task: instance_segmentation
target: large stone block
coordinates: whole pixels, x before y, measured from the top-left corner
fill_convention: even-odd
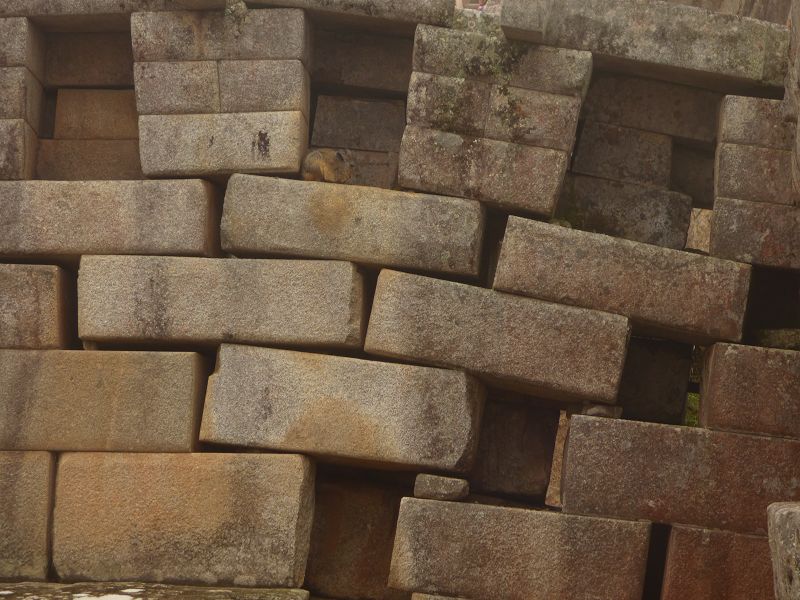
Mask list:
[[[44,99],[42,85],[27,67],[0,67],[0,119],[24,119],[34,131],[39,132],[42,109]]]
[[[36,133],[24,119],[0,119],[0,180],[15,180],[32,179],[35,173],[38,147],[38,141]]]
[[[800,587],[800,504],[789,502],[779,502],[769,506],[768,510],[769,532],[769,542],[772,556],[773,576],[776,600],[792,600],[797,597]]]
[[[133,60],[130,34],[126,32],[53,32],[46,35],[46,46],[44,82],[46,87],[82,87],[95,88],[130,87],[134,86],[133,71]]]
[[[47,578],[49,562],[49,534],[53,479],[55,471],[54,456],[46,452],[0,452],[0,497],[4,498],[0,512],[0,552],[0,579],[43,580]]]
[[[59,267],[48,265],[2,264],[0,268],[0,348],[63,348],[69,341],[68,292],[70,288],[68,274]]]
[[[78,280],[79,316],[79,335],[84,341],[104,342],[187,343],[218,344],[222,342],[338,348],[358,348],[363,338],[363,281],[361,275],[351,263],[331,261],[261,260],[172,258],[168,257],[83,256]]]
[[[606,516],[627,519],[643,519],[664,523],[678,523],[712,529],[721,529],[764,536],[767,531],[766,508],[777,500],[800,500],[800,488],[797,484],[797,465],[800,458],[800,441],[706,430],[699,428],[674,426],[576,415],[571,420],[562,481],[563,510],[568,513]]]
[[[44,81],[45,44],[44,37],[40,30],[28,18],[1,18],[0,23],[0,67],[27,67],[36,77],[40,81]],[[7,16],[0,12],[0,16]],[[0,11],[4,10],[0,6]]]
[[[122,582],[88,582],[68,584],[64,583],[2,583],[2,589],[11,593],[7,598],[35,600],[40,597],[50,600],[77,600],[93,598],[115,598],[127,600],[134,598],[146,598],[152,600],[309,600],[309,591],[298,589],[274,589],[214,586],[210,587]]]
[[[791,176],[792,151],[748,145],[723,143],[718,145],[716,153],[715,178],[715,196],[748,201],[792,205],[797,197],[793,190]]]
[[[307,458],[296,455],[244,454],[176,454],[66,453],[60,457],[56,486],[53,534],[53,565],[60,578],[67,580],[124,580],[150,582],[173,581],[211,585],[298,587],[303,584],[313,512],[314,468]]]
[[[39,143],[36,165],[36,178],[41,180],[64,181],[119,181],[143,179],[138,140],[66,139],[41,139]]]
[[[176,61],[174,62],[138,62],[134,64],[135,91],[137,108],[140,115],[159,114],[186,114],[215,113],[220,111],[220,88],[217,61]]]
[[[234,113],[284,111],[300,111],[307,120],[309,116],[310,79],[307,70],[300,60],[225,60],[219,62],[219,79],[220,111],[226,113]]]
[[[66,89],[59,89],[57,94],[54,135],[55,139],[109,139],[113,140],[130,139],[138,139],[138,116],[136,106],[135,94],[132,90]]]
[[[311,143],[315,146],[374,151],[398,152],[405,125],[405,103],[400,100],[386,100],[353,98],[337,96],[319,96],[317,102]]]
[[[784,120],[781,108],[781,101],[769,99],[730,95],[725,97],[721,104],[718,137],[720,142],[737,144],[752,145],[785,150],[791,150],[794,144],[795,136],[795,125],[788,121]]]
[[[4,227],[4,235],[0,237],[0,255],[14,257],[40,257],[53,260],[65,257],[75,258],[87,254],[153,254],[206,255],[215,253],[217,208],[214,189],[210,184],[197,180],[158,181],[0,182],[0,222]]]
[[[233,175],[228,184],[221,225],[223,250],[238,255],[279,255],[348,260],[360,263],[473,276],[478,276],[485,216],[479,203],[461,199],[344,185],[241,175]]]
[[[496,290],[528,296],[547,301],[621,314],[631,319],[635,332],[691,343],[704,343],[717,340],[738,341],[741,337],[750,279],[751,268],[737,263],[566,228],[512,216],[508,221],[494,282]]]
[[[441,366],[463,368],[501,386],[522,389],[532,394],[559,399],[585,399],[611,403],[615,400],[625,355],[629,332],[628,319],[614,315],[515,297],[472,286],[392,271],[385,270],[379,275],[365,347],[369,353]]]
[[[485,391],[474,378],[456,371],[247,346],[221,345],[215,373],[210,377],[200,435],[201,440],[208,442],[299,452],[335,462],[366,463],[385,468],[424,469],[464,472],[470,468],[474,460]]]
[[[642,595],[650,528],[649,523],[572,516],[549,512],[461,503],[404,498],[401,504],[389,581],[390,586],[406,590],[478,598],[501,598],[510,600],[590,597],[638,600]]]
[[[167,452],[190,452],[195,446],[196,428],[201,412],[201,397],[206,377],[200,355],[189,353],[0,350],[0,449],[15,450]]]

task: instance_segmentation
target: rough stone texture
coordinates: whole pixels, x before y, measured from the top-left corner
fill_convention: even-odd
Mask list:
[[[636,333],[699,344],[715,340],[738,341],[741,337],[750,279],[750,267],[732,262],[566,228],[512,216],[508,221],[494,282],[495,290],[529,296],[543,300],[616,313],[630,318]]]
[[[334,96],[320,96],[317,101],[313,131],[311,143],[316,146],[375,151],[398,151],[405,126],[405,103],[400,100],[386,100],[364,99]]]
[[[684,194],[601,178],[569,174],[566,179],[555,215],[558,219],[567,221],[573,228],[675,249],[684,249],[692,210],[692,199]]]
[[[800,488],[797,477],[797,465],[800,458],[800,441],[614,419],[596,418],[576,415],[571,418],[562,485],[562,499],[565,512],[683,524],[760,535],[767,533],[766,508],[774,501],[800,499]]]
[[[509,600],[594,597],[638,600],[642,593],[650,524],[564,515],[542,511],[404,498],[401,504],[389,581],[391,586],[407,590],[477,598],[504,598]]]
[[[781,110],[781,101],[768,99],[729,95],[724,97],[720,110],[719,129],[718,136],[720,142],[760,146],[785,150],[791,150],[794,144],[795,136],[795,124],[784,120]]]
[[[780,502],[768,506],[769,540],[772,555],[773,577],[776,600],[791,600],[797,597],[800,590],[800,535],[800,503]]]
[[[13,579],[45,580],[48,572],[48,556],[50,509],[52,494],[52,482],[55,470],[53,455],[46,452],[0,452],[0,496],[3,500],[0,510],[0,530],[3,534],[0,538],[0,579]],[[0,590],[4,589],[5,584],[0,583]]]
[[[692,209],[685,249],[690,251],[694,251],[706,254],[710,253],[710,248],[711,232],[713,220],[713,211],[706,209]]]
[[[38,147],[38,140],[35,132],[24,119],[0,119],[0,180],[16,180],[33,178],[36,166],[36,158]]]
[[[138,117],[136,107],[135,94],[133,90],[98,90],[60,89],[57,93],[54,139],[138,139]]]
[[[414,491],[414,497],[436,500],[461,500],[467,497],[469,493],[469,481],[462,479],[426,474],[418,474],[415,480]]]
[[[0,67],[0,119],[24,119],[32,129],[38,133],[41,117],[43,98],[43,90],[40,83],[27,67]]]
[[[214,188],[209,184],[198,180],[160,181],[0,182],[0,225],[4,232],[0,239],[0,256],[21,257],[39,257],[52,260],[62,257],[76,257],[86,254],[152,254],[207,255],[216,251],[216,204]]]
[[[192,353],[180,353],[0,350],[0,448],[11,450],[174,452],[191,452],[195,445],[196,427],[201,411],[201,398],[206,376],[200,356]]]
[[[718,198],[715,204],[711,236],[711,255],[750,264],[789,269],[800,269],[800,207],[784,206],[767,203],[753,202],[724,198]]]
[[[313,512],[314,474],[310,460],[297,455],[241,454],[179,454],[67,453],[60,456],[56,488],[53,534],[53,564],[60,578],[71,580],[131,580],[149,582],[176,581],[214,585],[238,585],[268,587],[301,587],[304,577]]]
[[[363,338],[363,278],[351,263],[336,261],[315,261],[175,258],[167,257],[83,256],[78,280],[79,334],[84,341],[108,342],[193,343],[217,344],[223,342],[339,348],[358,348]]]
[[[800,351],[800,329],[787,328],[783,329],[760,329],[753,332],[753,342],[755,345],[772,348]]]
[[[240,446],[299,452],[335,462],[365,463],[384,468],[429,469],[462,472],[470,468],[474,459],[485,391],[475,379],[455,371],[282,350],[222,344],[215,373],[210,377],[200,433],[202,441]]]
[[[309,592],[298,589],[273,589],[232,587],[228,588],[151,584],[136,582],[112,582],[67,584],[57,583],[6,583],[0,584],[0,592],[11,592],[3,597],[12,600],[85,600],[92,598],[100,598],[122,600],[136,600],[140,599],[155,600],[309,600]]]
[[[699,418],[702,426],[715,429],[800,438],[800,406],[798,402],[797,393],[800,388],[800,352],[727,344],[714,344],[707,353],[704,366]]]
[[[398,152],[379,152],[352,150],[347,150],[348,160],[353,168],[353,175],[348,184],[383,188],[388,189],[395,189],[397,183],[399,156]]]
[[[144,178],[140,161],[139,144],[137,140],[94,140],[40,139],[36,167],[36,177],[43,180],[66,181],[135,180]]]
[[[689,195],[692,199],[694,207],[711,209],[714,205],[715,195],[715,150],[681,144],[673,139],[670,189]]]
[[[40,31],[28,18],[2,18],[0,22],[0,67],[13,67],[18,66],[27,67],[36,77],[41,82],[44,78],[44,68],[45,46],[44,37]],[[4,10],[0,6],[0,11]]]
[[[238,255],[279,255],[349,260],[360,263],[473,276],[478,276],[484,224],[484,212],[479,203],[461,199],[336,184],[239,175],[233,175],[228,184],[221,225],[223,250]]]
[[[59,267],[47,265],[0,264],[0,348],[62,348],[69,343],[69,318],[67,313],[68,274]]]
[[[759,202],[792,205],[797,197],[793,190],[791,176],[792,151],[746,145],[723,143],[717,146],[715,172],[715,197],[729,198]]]
[[[142,115],[139,119],[142,167],[147,177],[224,175],[236,172],[273,173],[298,173],[307,148],[308,124],[303,113],[296,111],[280,111],[282,112],[187,115]]]
[[[46,87],[87,87],[91,88],[114,87],[133,87],[133,60],[130,34],[126,32],[79,32],[53,32],[47,34],[44,74],[44,83]]]
[[[769,546],[766,538],[681,526],[673,526],[670,535],[661,600],[715,600],[723,598],[730,600],[770,600],[774,599]]]
[[[132,12],[144,10],[157,10],[174,9],[180,7],[203,9],[223,8],[226,0],[6,0],[0,8],[0,16],[28,16],[37,17],[36,21],[52,22],[43,17],[54,17],[53,23],[68,23],[72,22],[68,17],[98,16],[107,17],[113,15],[127,16]],[[111,23],[123,23],[124,21],[115,20]]]
[[[441,366],[463,368],[503,387],[519,388],[530,393],[557,399],[586,399],[612,403],[616,396],[629,334],[628,320],[619,316],[519,298],[472,286],[387,270],[379,275],[365,347],[369,353]]]
[[[220,88],[217,61],[182,61],[180,62],[138,62],[134,64],[135,91],[137,108],[140,115],[159,114],[186,114],[215,113],[220,111]]]
[[[227,113],[284,111],[300,111],[308,120],[309,108],[310,82],[308,72],[300,60],[233,60],[219,62],[219,77],[220,111]]]

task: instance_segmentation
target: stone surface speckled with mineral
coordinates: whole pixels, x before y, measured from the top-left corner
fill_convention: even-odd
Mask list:
[[[0,119],[24,119],[32,129],[38,133],[40,124],[44,94],[41,84],[28,68],[19,67],[0,67]]]
[[[772,556],[773,578],[776,600],[792,600],[797,597],[800,592],[800,503],[784,502],[779,502],[768,506],[769,540]]]
[[[30,349],[63,348],[69,343],[70,320],[68,314],[68,292],[71,288],[70,277],[61,267],[46,265],[3,264],[0,267],[0,348],[26,348]]]

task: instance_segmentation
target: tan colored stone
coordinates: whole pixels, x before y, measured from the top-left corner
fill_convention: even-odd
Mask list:
[[[772,556],[773,576],[776,600],[793,600],[800,589],[800,543],[797,538],[800,530],[800,504],[795,502],[779,502],[768,506],[769,536],[769,542]]]
[[[785,150],[791,150],[794,144],[795,134],[795,124],[784,120],[781,110],[781,101],[771,99],[729,95],[724,97],[720,110],[719,127],[718,137],[720,142],[737,144],[752,145]]]
[[[47,87],[87,87],[91,88],[130,87],[134,86],[133,71],[133,60],[131,46],[131,38],[129,32],[53,32],[46,35],[46,51],[44,83]]]
[[[154,584],[135,582],[106,582],[92,583],[88,582],[71,584],[59,583],[2,583],[0,587],[11,594],[8,598],[24,600],[36,600],[45,598],[49,600],[77,600],[93,598],[115,598],[127,600],[135,598],[145,598],[151,600],[309,600],[309,592],[298,589],[274,589],[231,587],[224,588],[219,586],[212,587]]]
[[[710,250],[711,231],[713,220],[713,211],[706,209],[692,209],[691,216],[685,248],[686,250],[699,252],[704,254],[708,254]]]
[[[44,99],[42,86],[29,69],[22,67],[0,67],[0,119],[24,119],[34,131],[39,132],[42,109]]]
[[[59,89],[56,104],[54,138],[59,139],[110,139],[114,140],[129,139],[138,139],[138,117],[134,90],[97,90]]]
[[[365,99],[331,96],[318,96],[311,143],[316,146],[377,151],[398,151],[405,126],[405,102],[396,100]]]
[[[1,18],[0,23],[0,67],[27,67],[40,82],[44,80],[45,41],[41,31],[28,18]],[[2,17],[7,16],[1,12]],[[0,6],[0,12],[4,8]]]
[[[140,115],[161,114],[186,114],[215,113],[220,111],[220,88],[218,72],[218,63],[214,61],[177,61],[173,62],[138,62],[134,64],[135,91],[137,108]]]
[[[310,97],[310,79],[305,67],[300,60],[225,60],[218,62],[219,78],[220,110],[225,113],[265,112],[278,111],[300,111],[308,120]]]
[[[68,291],[70,287],[67,273],[60,267],[46,265],[2,264],[0,268],[0,348],[63,348],[69,343]]]
[[[141,165],[139,143],[137,139],[123,140],[107,140],[97,139],[85,140],[63,139],[40,139],[36,167],[36,177],[43,180],[64,181],[136,180],[144,178]]]
[[[418,474],[415,480],[414,489],[414,497],[436,500],[461,500],[465,498],[469,495],[469,482],[464,479],[426,474]]]
[[[32,179],[36,169],[37,154],[39,144],[36,133],[24,119],[0,119],[0,180],[13,180]]]

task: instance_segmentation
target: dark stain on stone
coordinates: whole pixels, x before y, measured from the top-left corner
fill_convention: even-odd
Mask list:
[[[258,152],[259,156],[265,157],[269,156],[270,144],[270,140],[268,132],[259,130],[256,140],[253,143],[253,149]]]

